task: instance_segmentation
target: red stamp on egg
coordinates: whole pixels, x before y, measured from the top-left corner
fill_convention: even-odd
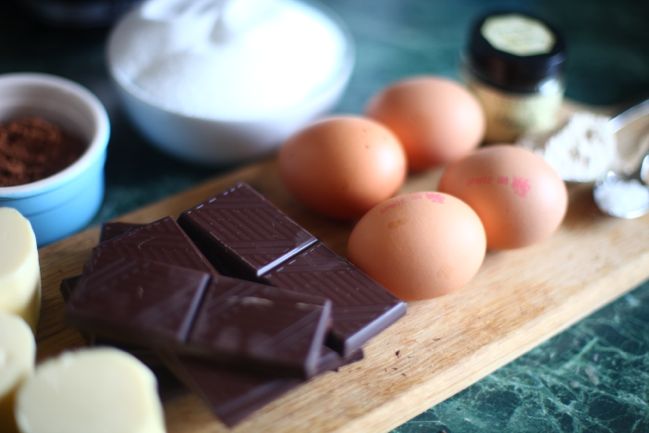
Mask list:
[[[513,177],[512,179],[511,186],[515,194],[521,197],[526,197],[528,193],[531,188],[529,179],[521,177]]]
[[[433,192],[425,192],[425,198],[435,203],[443,204],[445,201],[445,196],[439,193]]]
[[[509,186],[511,187],[513,192],[518,196],[523,198],[527,196],[531,188],[531,184],[529,178],[518,176],[497,175],[499,176],[477,176],[469,178],[465,183],[470,186],[486,185]]]

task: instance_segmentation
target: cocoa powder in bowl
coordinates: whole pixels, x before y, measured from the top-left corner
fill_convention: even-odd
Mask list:
[[[16,186],[33,182],[43,179],[59,172],[73,163],[82,155],[86,148],[85,143],[78,137],[64,130],[59,126],[40,117],[24,117],[0,123],[0,187]]]

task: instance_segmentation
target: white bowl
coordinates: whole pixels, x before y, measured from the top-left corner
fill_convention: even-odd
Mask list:
[[[87,148],[80,158],[65,169],[46,178],[26,184],[0,188],[0,207],[12,207],[21,212],[31,222],[39,247],[69,235],[85,227],[95,214],[102,202],[104,191],[104,175],[103,171],[110,131],[109,119],[103,105],[90,91],[76,83],[57,76],[34,73],[0,74],[0,122],[22,116],[38,116],[60,125],[63,129],[78,134],[87,144]]]
[[[337,72],[325,85],[313,90],[310,95],[297,105],[263,117],[259,116],[244,119],[236,118],[203,117],[185,114],[181,111],[165,107],[135,84],[120,71],[115,61],[116,39],[115,35],[121,23],[113,30],[107,48],[109,71],[127,114],[145,138],[160,149],[172,155],[191,162],[212,165],[230,165],[262,157],[271,153],[288,137],[315,119],[329,111],[338,101],[350,78],[354,64],[354,50],[352,38],[343,23],[334,14],[318,5],[308,2],[308,4],[320,12],[334,24],[341,32],[345,41],[344,57],[341,68]]]

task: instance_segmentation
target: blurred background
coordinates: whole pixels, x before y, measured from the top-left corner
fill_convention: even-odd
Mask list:
[[[356,68],[347,89],[335,112],[361,113],[370,96],[392,81],[407,76],[430,73],[459,79],[459,66],[470,23],[476,16],[491,9],[520,9],[535,13],[554,24],[564,32],[568,45],[566,72],[567,97],[587,104],[608,105],[626,103],[649,93],[649,4],[643,0],[569,2],[564,0],[497,1],[473,0],[452,1],[432,0],[377,0],[373,1],[332,0],[324,2],[348,24],[356,43],[357,53]],[[107,165],[107,198],[97,220],[105,220],[187,187],[228,167],[214,169],[188,165],[168,157],[147,144],[124,116],[106,70],[104,46],[112,24],[122,13],[138,2],[131,0],[14,0],[3,4],[0,19],[0,73],[24,71],[48,72],[78,81],[97,94],[109,111],[112,124],[112,136]]]

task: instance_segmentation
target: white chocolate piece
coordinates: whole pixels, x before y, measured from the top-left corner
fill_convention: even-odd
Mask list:
[[[36,346],[34,337],[30,328],[24,320],[17,316],[6,313],[0,312],[0,432],[7,433],[17,433],[17,429],[14,420],[14,400],[16,391],[21,383],[33,372],[35,360]]]
[[[16,419],[20,433],[165,433],[165,428],[162,408],[157,392],[157,382],[155,376],[145,365],[128,353],[112,348],[93,348],[68,352],[42,363],[18,391],[16,399]]]
[[[35,333],[40,311],[41,285],[38,251],[35,236],[29,221],[13,208],[0,208],[0,311],[2,311],[21,316],[31,327]]]

